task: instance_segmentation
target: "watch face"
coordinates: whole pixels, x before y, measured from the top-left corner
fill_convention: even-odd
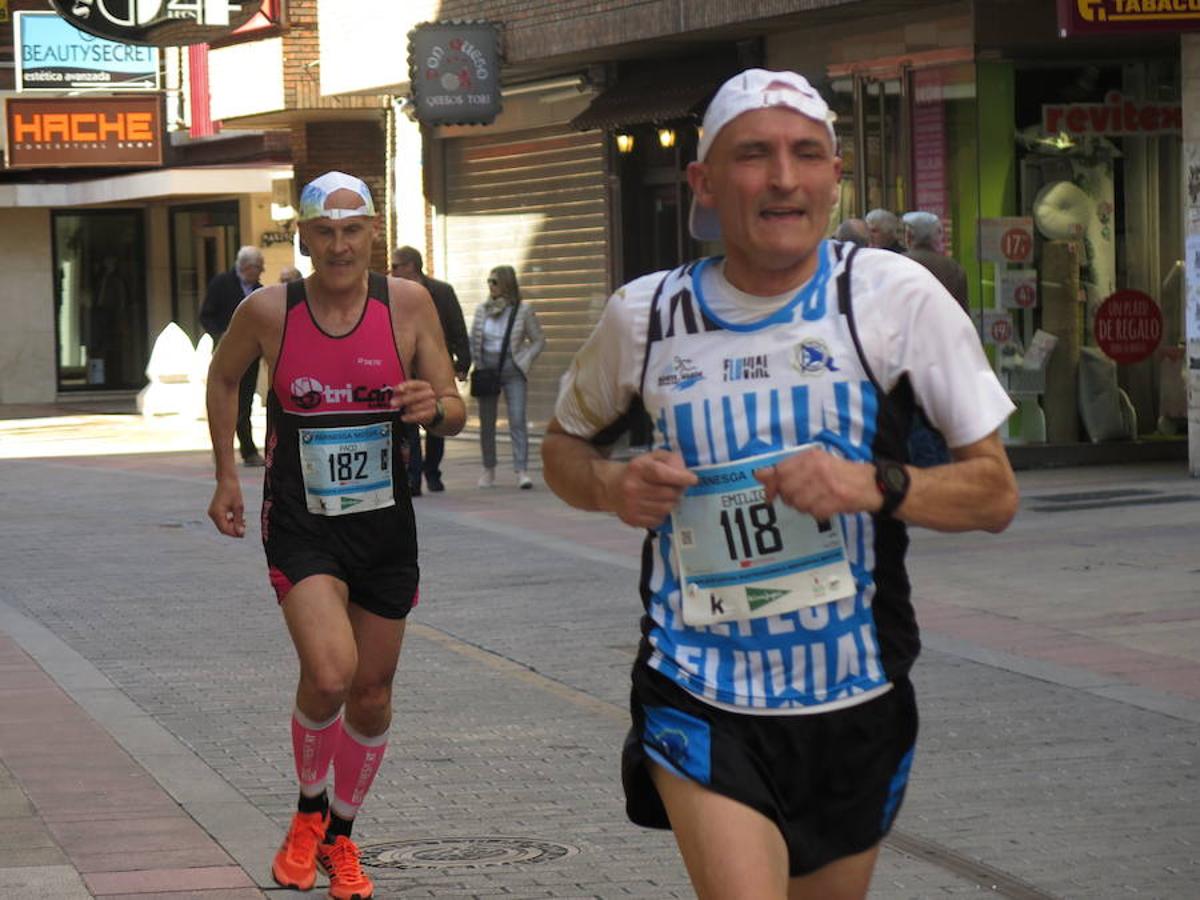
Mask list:
[[[883,476],[886,484],[890,491],[898,491],[903,490],[907,481],[907,474],[901,466],[892,464],[888,465],[883,468]]]

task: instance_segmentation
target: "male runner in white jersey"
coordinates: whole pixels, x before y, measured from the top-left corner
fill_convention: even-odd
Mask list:
[[[271,371],[262,528],[270,578],[299,658],[300,674],[291,727],[300,796],[297,813],[271,869],[278,884],[303,890],[313,888],[318,861],[330,878],[329,895],[337,900],[368,900],[374,888],[360,866],[350,827],[383,758],[392,713],[391,692],[407,614],[416,601],[418,577],[416,535],[404,454],[404,425],[417,424],[446,437],[462,430],[465,414],[437,314],[428,292],[417,283],[367,272],[378,221],[370,191],[360,179],[333,171],[307,184],[300,196],[299,232],[315,270],[307,279],[263,287],[242,302],[212,360],[208,383],[208,411],[216,464],[216,487],[208,514],[223,535],[245,536],[243,499],[232,449],[238,379],[250,361],[262,355]],[[326,778],[333,765],[333,798],[326,798]]]
[[[842,172],[825,101],[796,73],[747,70],[725,83],[711,102],[689,181],[694,197],[690,230],[701,240],[723,239],[727,254],[635,280],[617,291],[566,376],[543,447],[546,482],[578,508],[615,512],[627,524],[648,529],[641,582],[643,638],[633,672],[632,725],[622,764],[628,816],[637,824],[672,828],[697,894],[704,898],[864,897],[879,849],[903,798],[918,723],[908,671],[920,648],[904,565],[907,523],[947,531],[1004,529],[1015,513],[1018,490],[996,430],[1013,408],[987,363],[970,320],[929,272],[896,254],[824,240]],[[918,404],[948,439],[954,462],[928,470],[905,466],[905,435]],[[626,462],[609,460],[604,451],[639,396],[655,425],[655,449]]]

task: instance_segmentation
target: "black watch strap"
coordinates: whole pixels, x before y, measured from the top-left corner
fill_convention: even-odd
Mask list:
[[[907,495],[910,484],[910,477],[904,465],[896,461],[885,459],[875,459],[876,485],[883,497],[883,502],[879,512],[879,516],[891,516],[903,502]]]

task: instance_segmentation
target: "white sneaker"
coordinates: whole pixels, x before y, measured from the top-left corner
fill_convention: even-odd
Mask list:
[[[518,471],[516,475],[519,488],[523,490],[529,490],[533,488],[533,483],[525,471]]]
[[[485,468],[477,483],[477,486],[482,489],[494,487],[495,479],[495,468]]]

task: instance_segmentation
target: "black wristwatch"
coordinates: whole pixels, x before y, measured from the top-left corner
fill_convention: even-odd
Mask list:
[[[428,431],[438,426],[445,418],[445,409],[442,401],[440,398],[435,401],[435,413],[429,422],[423,426]]]
[[[883,503],[879,511],[879,516],[891,516],[902,503],[907,495],[910,485],[910,477],[904,465],[895,461],[886,459],[876,459],[874,463],[876,476],[876,486],[883,496]]]

